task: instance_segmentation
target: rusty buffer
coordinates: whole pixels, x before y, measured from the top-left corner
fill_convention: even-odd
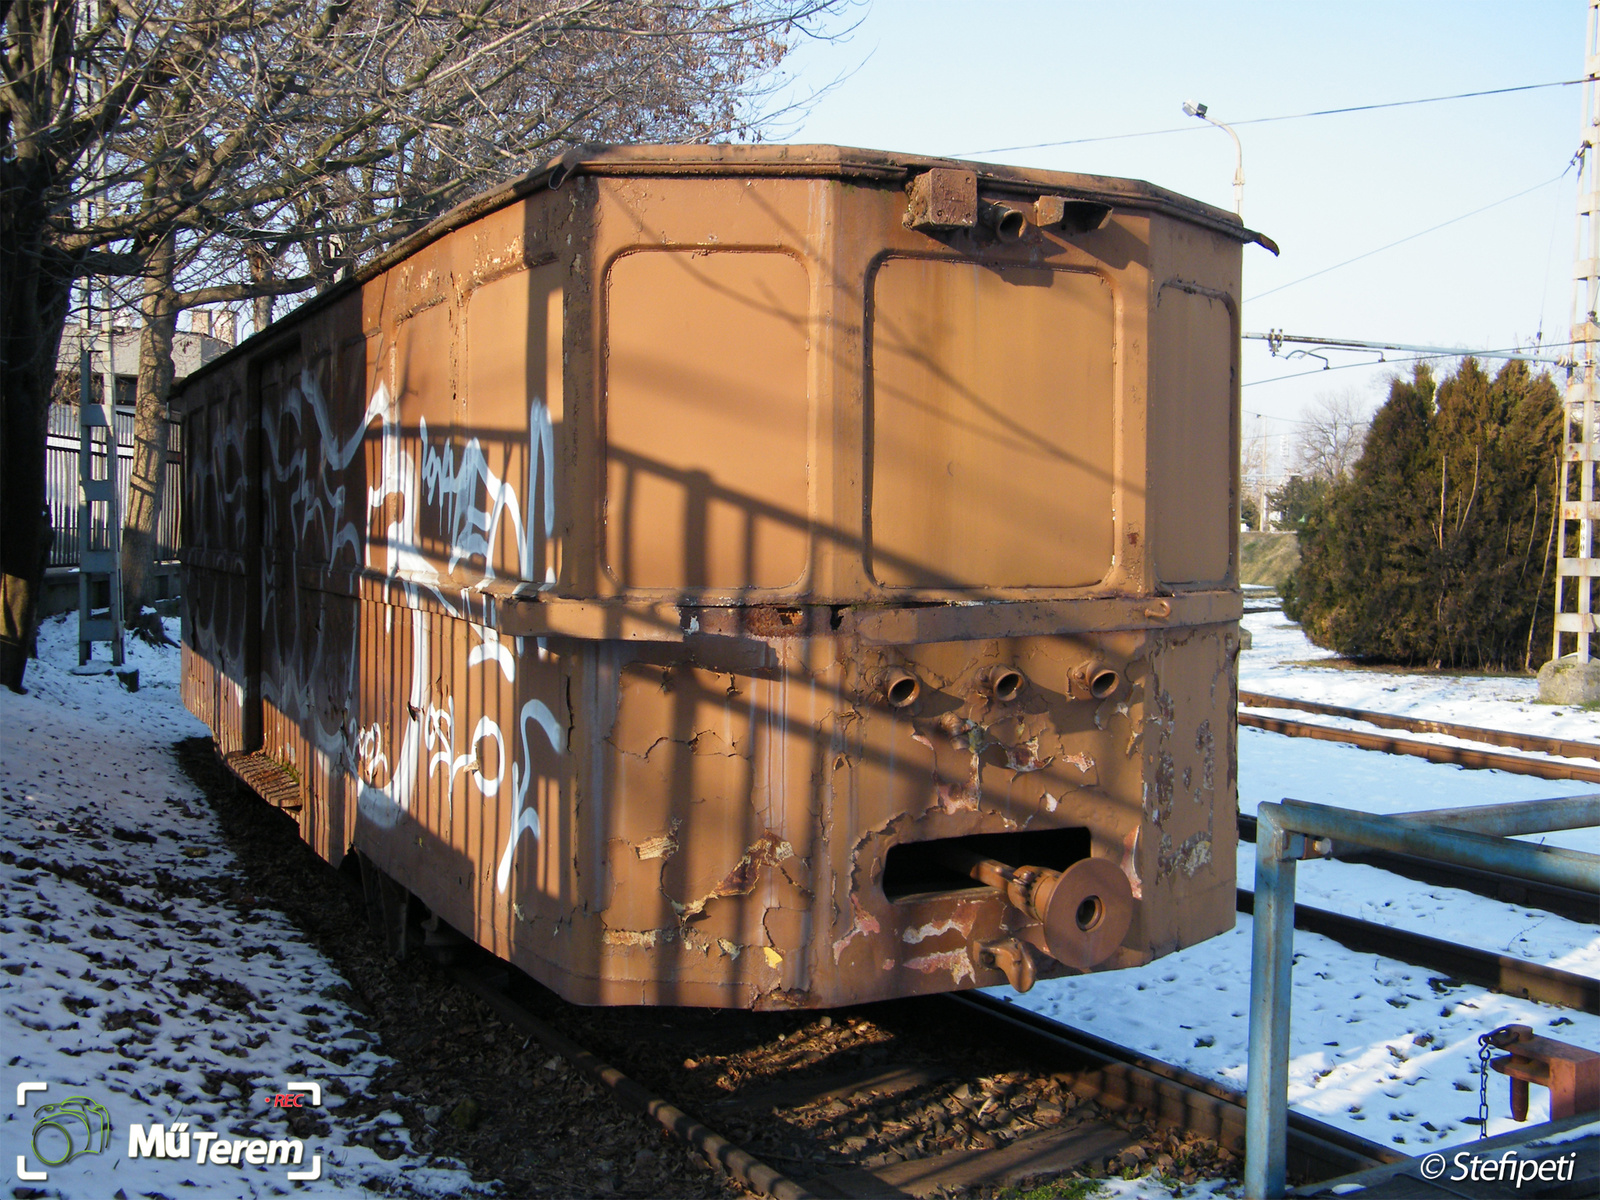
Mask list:
[[[188,379],[175,402],[186,428],[184,694],[243,778],[297,816],[305,839],[331,862],[356,849],[440,920],[579,1002],[811,1008],[1140,964],[1230,928],[1235,906],[1239,281],[1244,230],[1233,216],[1142,183],[825,147],[587,147],[456,209],[375,264]]]

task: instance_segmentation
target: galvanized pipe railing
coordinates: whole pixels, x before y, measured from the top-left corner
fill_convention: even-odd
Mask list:
[[[1245,1193],[1247,1200],[1264,1200],[1285,1195],[1287,1108],[1296,867],[1300,859],[1328,857],[1334,841],[1413,855],[1590,892],[1600,892],[1600,855],[1524,842],[1426,823],[1427,814],[1377,815],[1287,799],[1258,806],[1248,1069]],[[1565,798],[1496,806],[1490,826],[1536,832],[1562,827],[1573,817],[1573,802]],[[1444,820],[1461,821],[1457,810],[1443,810]]]

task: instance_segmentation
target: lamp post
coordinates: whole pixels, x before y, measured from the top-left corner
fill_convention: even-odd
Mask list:
[[[1207,115],[1207,105],[1192,101],[1185,101],[1182,106],[1184,113],[1202,120],[1226,132],[1233,140],[1236,151],[1236,169],[1233,181],[1236,213],[1242,217],[1242,193],[1245,180],[1242,168],[1242,147],[1239,137],[1231,127]]]

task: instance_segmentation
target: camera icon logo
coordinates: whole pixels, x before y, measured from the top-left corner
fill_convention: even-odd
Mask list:
[[[59,1167],[83,1155],[102,1153],[109,1147],[112,1131],[112,1124],[109,1113],[103,1105],[87,1095],[77,1095],[61,1101],[42,1105],[33,1112],[36,1120],[32,1135],[32,1148],[36,1159],[47,1167]]]

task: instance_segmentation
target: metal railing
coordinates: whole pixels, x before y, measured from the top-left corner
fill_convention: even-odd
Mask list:
[[[46,493],[53,533],[48,567],[76,567],[79,561],[78,509],[79,505],[79,445],[78,412],[75,405],[51,404],[46,449]],[[177,422],[169,422],[170,437],[161,514],[157,532],[157,561],[176,560],[180,544],[181,494],[180,479],[182,459],[181,428]],[[132,409],[118,406],[113,417],[117,443],[117,479],[121,512],[126,512],[133,447],[134,415]],[[104,475],[104,453],[96,453],[95,472]],[[104,544],[106,531],[94,530],[94,544]]]
[[[1482,810],[1458,809],[1379,815],[1287,799],[1258,806],[1248,1065],[1245,1195],[1250,1200],[1284,1196],[1286,1188],[1288,1083],[1296,866],[1301,859],[1330,857],[1335,842],[1405,854],[1589,892],[1600,892],[1600,855],[1510,839],[1507,835],[1586,827],[1600,823],[1600,797],[1578,797],[1485,806]]]

